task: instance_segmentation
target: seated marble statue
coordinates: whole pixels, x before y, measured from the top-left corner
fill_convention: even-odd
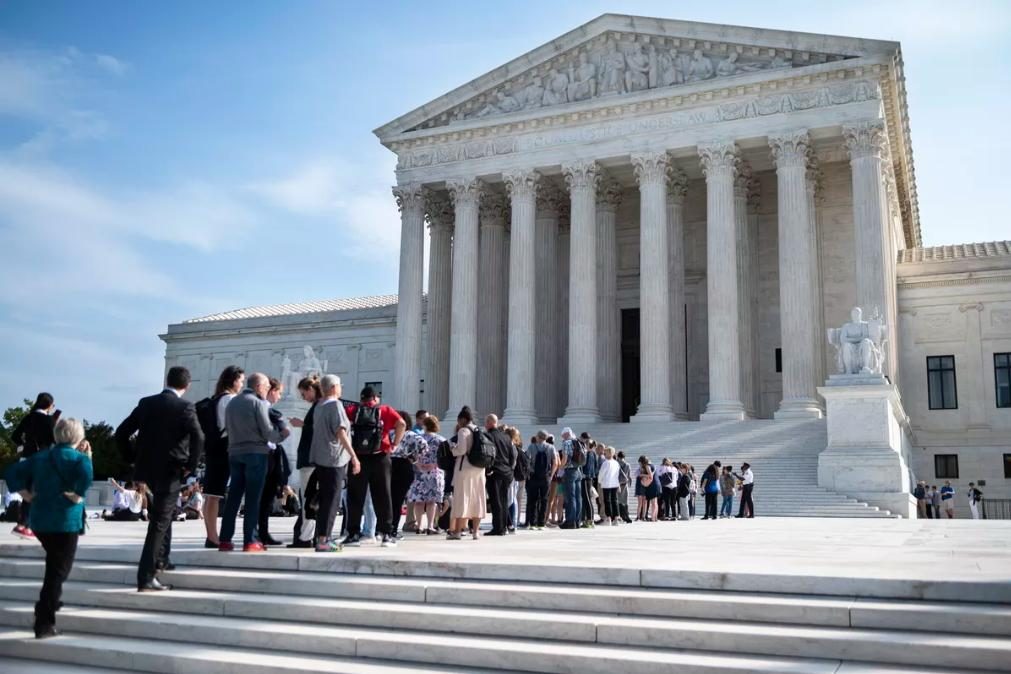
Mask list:
[[[292,370],[290,357],[285,352],[282,362],[282,376],[281,381],[285,388],[285,398],[295,398],[299,381],[303,378],[314,375],[322,376],[324,368],[311,345],[304,345],[303,350],[303,357],[299,362],[297,370]]]
[[[862,310],[855,306],[851,312],[851,321],[838,328],[828,329],[828,341],[837,348],[836,359],[839,374],[872,374],[882,375],[884,366],[884,346],[887,341],[887,328],[883,321],[876,313],[869,322],[862,320]]]

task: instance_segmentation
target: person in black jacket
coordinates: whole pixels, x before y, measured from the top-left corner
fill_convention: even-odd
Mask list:
[[[319,377],[312,375],[301,380],[298,384],[299,393],[303,401],[311,404],[303,420],[293,417],[288,420],[293,427],[301,429],[297,450],[296,466],[299,487],[297,493],[299,508],[293,534],[293,542],[287,547],[296,548],[310,548],[314,546],[316,511],[319,482],[309,458],[313,434],[315,409],[322,396]]]
[[[490,413],[485,420],[485,427],[496,449],[496,456],[488,471],[486,486],[489,495],[492,517],[492,530],[488,535],[499,536],[507,534],[508,524],[508,504],[510,487],[513,480],[513,469],[516,462],[517,450],[509,435],[498,427],[498,419],[496,415]]]
[[[281,542],[273,538],[269,532],[269,518],[272,513],[275,499],[280,496],[287,485],[291,473],[289,461],[283,445],[278,444],[273,447],[268,455],[268,461],[266,477],[260,501],[258,529],[258,534],[261,542],[265,545],[278,546]],[[280,411],[273,407],[280,400],[283,393],[283,384],[275,378],[270,378],[269,382],[270,386],[266,398],[271,407],[268,412],[269,419],[276,430],[280,432],[287,428],[287,422]]]
[[[175,507],[185,477],[196,472],[203,448],[204,438],[193,403],[182,399],[190,384],[191,376],[185,367],[173,366],[167,372],[166,387],[161,393],[142,398],[137,406],[115,431],[115,438],[122,454],[128,463],[134,464],[134,480],[146,483],[153,494],[149,507],[149,527],[138,566],[138,590],[142,592],[171,589],[155,578],[157,566],[170,567],[171,526]],[[136,441],[130,443],[135,433]]]
[[[682,463],[679,467],[679,475],[677,479],[677,495],[679,507],[679,520],[689,520],[690,516],[688,502],[688,498],[690,494],[691,477],[688,473],[688,465]]]
[[[20,448],[20,460],[27,460],[35,454],[54,445],[54,428],[59,415],[54,413],[55,405],[53,395],[43,392],[38,394],[36,400],[29,413],[22,418],[13,431],[11,438],[15,446]],[[29,524],[29,518],[31,506],[30,500],[26,500],[22,503],[16,526],[12,529],[15,535],[29,539],[36,538]]]

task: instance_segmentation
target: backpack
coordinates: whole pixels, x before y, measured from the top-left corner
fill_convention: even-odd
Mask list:
[[[379,453],[381,447],[382,433],[382,427],[380,411],[380,404],[370,407],[363,404],[359,404],[356,411],[355,418],[352,424],[352,447],[357,455],[367,455]]]
[[[514,480],[518,482],[526,482],[531,476],[531,466],[529,458],[525,451],[518,451],[515,465],[513,470]]]
[[[467,455],[467,459],[472,466],[479,468],[489,468],[493,463],[497,454],[495,445],[488,433],[483,429],[474,426],[471,427],[472,437],[472,443]]]
[[[577,468],[585,466],[587,460],[586,455],[586,450],[582,442],[577,439],[572,439],[572,454],[570,463]]]
[[[533,464],[532,475],[533,479],[545,482],[548,480],[548,474],[549,464],[547,456],[548,456],[548,451],[545,447],[537,451]]]

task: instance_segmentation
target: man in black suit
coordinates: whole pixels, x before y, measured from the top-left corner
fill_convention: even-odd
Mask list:
[[[134,464],[134,481],[146,483],[154,495],[148,509],[149,526],[138,568],[138,590],[142,592],[171,589],[168,585],[161,584],[155,576],[157,562],[167,565],[171,539],[171,527],[174,510],[184,478],[196,471],[203,448],[204,436],[199,424],[194,404],[182,399],[192,380],[186,367],[169,368],[166,379],[166,388],[159,394],[143,398],[129,416],[116,428],[115,437],[122,454],[128,462]],[[136,432],[136,441],[131,445],[131,439]]]

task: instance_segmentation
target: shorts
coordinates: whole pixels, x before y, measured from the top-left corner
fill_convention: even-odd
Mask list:
[[[225,498],[230,474],[228,453],[223,453],[219,455],[205,455],[205,469],[203,489],[205,496]]]
[[[954,498],[949,499],[942,501],[942,507],[947,511],[954,511],[955,507]]]

